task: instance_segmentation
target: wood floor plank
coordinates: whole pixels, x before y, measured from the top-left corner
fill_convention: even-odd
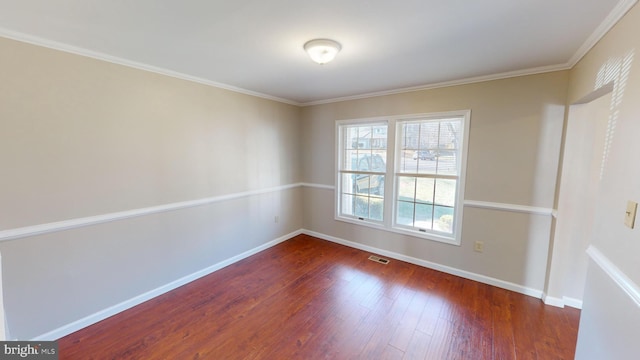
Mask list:
[[[361,353],[361,359],[374,359],[386,349],[399,324],[400,318],[405,312],[416,292],[408,288],[404,288],[393,302],[387,312],[380,324],[376,329],[370,340]]]
[[[422,360],[426,358],[427,354],[428,345],[431,341],[431,336],[419,330],[415,330],[413,333],[403,357],[404,360],[415,360],[419,359]]]
[[[492,336],[493,359],[515,359],[515,340],[513,334],[513,329],[512,310],[509,301],[509,291],[501,289],[493,289],[491,301],[491,310],[493,325],[493,338]]]
[[[449,351],[452,343],[453,325],[447,318],[439,318],[436,325],[436,329],[430,340],[427,350],[427,354],[426,359],[448,359]]]
[[[381,353],[374,358],[372,359],[391,360],[402,360],[404,356],[404,352],[390,345],[387,345]]]
[[[472,327],[471,348],[475,357],[479,359],[491,359],[493,350],[492,344],[493,336],[493,324],[491,310],[491,293],[492,287],[484,284],[477,283],[477,291],[473,299],[473,311],[474,315]]]
[[[429,298],[428,294],[418,292],[412,299],[394,332],[389,344],[405,352],[413,336],[424,309],[426,306]]]
[[[545,306],[540,300],[392,259],[385,265],[368,260],[369,253],[304,235],[300,235],[216,272],[58,340],[60,359],[371,359],[523,359],[573,359],[580,311],[572,308],[561,309]]]

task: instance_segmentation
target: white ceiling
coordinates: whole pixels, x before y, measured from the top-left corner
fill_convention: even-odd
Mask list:
[[[328,100],[490,78],[567,68],[573,65],[637,0],[329,0],[321,1],[279,0],[0,0],[0,36],[12,38],[215,85],[296,104],[320,103]],[[324,65],[313,63],[303,50],[303,43],[314,38],[331,38],[341,43],[343,48],[334,62]]]

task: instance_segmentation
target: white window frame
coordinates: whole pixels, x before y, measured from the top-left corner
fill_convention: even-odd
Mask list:
[[[336,220],[374,228],[395,233],[457,245],[461,245],[465,185],[467,162],[469,131],[471,116],[471,110],[456,111],[370,118],[343,120],[336,121],[335,186],[335,201],[334,208]],[[460,138],[461,142],[458,166],[457,185],[454,209],[454,217],[451,235],[432,230],[426,231],[396,224],[398,185],[397,166],[400,162],[400,142],[397,143],[397,133],[403,123],[413,121],[447,119],[447,118],[458,117],[462,118],[462,122]],[[387,123],[387,149],[383,217],[383,221],[377,221],[366,219],[360,219],[354,216],[341,216],[340,211],[342,190],[341,185],[341,167],[340,158],[343,151],[343,142],[340,137],[342,125],[360,125]]]
[[[394,144],[389,142],[389,133],[391,130],[388,120],[383,118],[370,118],[366,119],[344,120],[336,121],[336,142],[337,146],[335,167],[336,171],[336,195],[335,218],[340,220],[357,224],[365,223],[369,226],[380,228],[384,228],[387,226],[386,221],[388,214],[386,200],[389,193],[387,183],[388,179],[387,176],[391,168],[389,162],[390,157],[389,152],[389,148]],[[341,215],[341,197],[342,193],[341,184],[341,175],[343,174],[340,154],[345,150],[341,135],[341,127],[350,125],[365,125],[378,126],[383,125],[387,127],[387,142],[385,163],[386,167],[385,172],[385,188],[383,197],[385,204],[383,210],[383,221],[376,220],[354,216]],[[348,171],[347,172],[352,173],[355,171]]]

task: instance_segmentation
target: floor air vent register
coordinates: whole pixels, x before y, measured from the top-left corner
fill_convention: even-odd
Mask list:
[[[381,258],[377,256],[373,255],[370,255],[368,259],[372,261],[387,265],[386,264],[390,263],[388,259]]]

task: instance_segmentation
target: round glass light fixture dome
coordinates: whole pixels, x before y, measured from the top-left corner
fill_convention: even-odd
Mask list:
[[[304,46],[305,51],[309,54],[310,58],[315,62],[319,64],[325,64],[333,60],[337,54],[341,49],[341,45],[337,42],[333,40],[327,39],[314,39],[305,43]]]

